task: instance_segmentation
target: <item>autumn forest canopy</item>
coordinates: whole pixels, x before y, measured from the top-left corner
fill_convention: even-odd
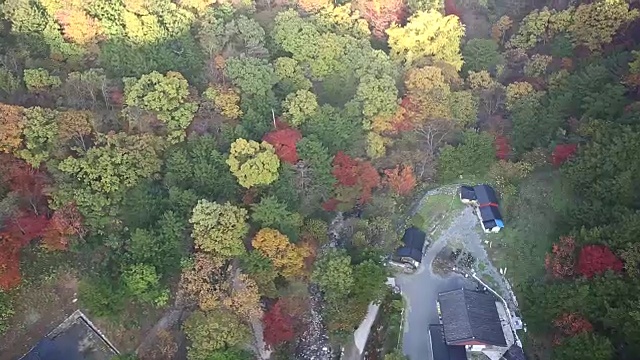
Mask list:
[[[522,335],[530,359],[585,360],[636,359],[640,351],[640,157],[640,18],[637,1],[405,0],[341,1],[297,0],[4,0],[0,8],[0,335],[15,340],[24,320],[27,295],[60,279],[75,278],[79,306],[100,323],[123,353],[134,353],[144,335],[169,308],[186,311],[176,329],[186,340],[186,347],[167,337],[150,352],[137,351],[141,359],[173,358],[185,349],[189,360],[255,360],[254,344],[264,342],[273,359],[296,359],[310,330],[314,288],[322,295],[321,319],[334,350],[348,344],[371,303],[387,298],[386,278],[392,274],[383,259],[397,247],[407,211],[425,190],[448,184],[487,182],[499,190],[507,228],[494,240],[519,302],[528,332]],[[136,333],[120,342],[118,334]]]

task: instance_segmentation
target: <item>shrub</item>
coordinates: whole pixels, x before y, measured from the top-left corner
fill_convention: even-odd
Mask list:
[[[83,280],[80,284],[78,296],[81,304],[87,308],[91,314],[100,317],[107,317],[112,318],[121,314],[124,309],[124,303],[125,295],[123,289],[104,277],[96,277]]]
[[[0,335],[4,334],[8,328],[8,320],[13,316],[14,312],[13,305],[13,301],[10,295],[5,292],[0,290]]]

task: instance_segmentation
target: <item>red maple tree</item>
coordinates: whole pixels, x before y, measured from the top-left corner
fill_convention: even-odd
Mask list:
[[[111,104],[117,106],[122,106],[124,103],[124,95],[123,90],[118,87],[112,87],[107,90],[107,96]]]
[[[575,260],[575,238],[567,236],[560,238],[560,241],[554,244],[551,253],[547,253],[545,259],[545,267],[550,275],[555,278],[562,278],[574,276]]]
[[[266,312],[263,318],[264,330],[263,329],[264,340],[268,345],[273,347],[282,343],[290,341],[294,339],[295,334],[292,317],[284,311],[282,303],[278,301]]]
[[[322,203],[322,207],[324,211],[331,212],[336,211],[337,208],[340,203],[340,202],[338,199],[334,198],[330,198],[330,199]]]
[[[448,15],[455,15],[459,18],[461,19],[460,12],[458,9],[454,0],[445,0],[444,2],[445,14]]]
[[[360,162],[358,174],[359,174],[359,184],[362,188],[362,192],[360,198],[360,203],[364,204],[369,201],[372,195],[372,190],[380,185],[380,176],[378,172],[372,165],[370,162],[366,161],[367,162]]]
[[[285,129],[275,130],[264,135],[263,140],[274,146],[276,154],[282,161],[292,164],[295,164],[299,159],[296,148],[297,142],[302,138],[302,134],[296,129],[287,128]]]
[[[380,182],[380,176],[376,170],[369,161],[358,160],[354,159],[340,151],[335,156],[333,162],[333,168],[332,172],[334,176],[338,181],[338,186],[349,188],[357,187],[361,190],[358,203],[363,204],[369,201],[371,197],[373,188],[379,186]]]
[[[621,260],[605,245],[586,245],[581,250],[579,255],[577,269],[578,273],[588,278],[601,274],[609,270],[616,272],[621,272],[624,266]]]
[[[21,213],[20,215],[5,222],[4,230],[0,235],[0,288],[7,290],[18,285],[20,281],[20,271],[19,267],[20,257],[20,250],[32,240],[41,236],[48,223],[47,219],[44,215],[39,216],[29,213]]]
[[[353,3],[370,25],[372,31],[372,35],[378,39],[384,39],[386,36],[386,31],[393,23],[400,24],[405,20],[407,12],[406,6],[406,2],[402,0],[360,0]]]
[[[64,250],[68,249],[69,242],[71,237],[77,236],[81,239],[85,235],[86,230],[83,225],[83,218],[74,203],[70,203],[61,208],[56,211],[50,220],[46,229],[44,230],[42,238],[42,246],[49,250]]]
[[[358,180],[358,162],[340,150],[335,156],[333,160],[333,168],[332,173],[341,185],[348,186],[353,186],[357,184]]]
[[[553,320],[553,324],[557,331],[553,339],[554,345],[559,345],[562,341],[563,338],[570,337],[583,333],[593,332],[593,325],[582,315],[575,313],[564,313]]]
[[[574,155],[577,150],[577,144],[558,144],[554,149],[551,156],[551,161],[554,166],[558,167]]]
[[[409,194],[416,185],[416,179],[413,172],[413,168],[410,166],[401,166],[399,165],[394,168],[385,170],[384,172],[386,176],[386,182],[389,186],[396,194],[401,195],[405,195]]]
[[[407,132],[415,129],[416,125],[413,121],[414,117],[413,114],[417,113],[417,107],[414,102],[410,96],[405,96],[402,100],[399,109],[396,113],[391,121],[393,130],[392,133]]]
[[[6,233],[0,233],[0,289],[7,290],[17,286],[20,282],[19,256],[22,245],[18,239],[12,238],[10,234]]]
[[[37,214],[46,210],[47,206],[47,200],[45,194],[45,190],[49,183],[49,178],[45,172],[34,168],[25,162],[9,155],[0,156],[0,167],[5,170],[1,175],[4,182],[9,186],[10,190],[19,196],[23,207],[29,208],[32,211]]]
[[[511,153],[511,146],[507,137],[502,135],[496,135],[495,138],[494,143],[496,151],[496,155],[498,159],[504,160],[508,159]]]
[[[25,245],[32,240],[42,236],[44,230],[48,225],[49,221],[45,215],[37,215],[27,212],[22,212],[17,217],[7,220],[4,227],[4,232],[9,234],[13,238],[18,240],[22,244],[21,246]]]

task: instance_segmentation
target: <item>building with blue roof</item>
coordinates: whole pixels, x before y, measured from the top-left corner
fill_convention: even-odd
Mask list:
[[[482,184],[471,187],[465,185],[460,187],[460,198],[463,203],[470,204],[477,208],[477,214],[483,229],[485,233],[498,233],[504,226],[504,222],[499,207],[498,198],[496,192],[491,186],[485,184]]]

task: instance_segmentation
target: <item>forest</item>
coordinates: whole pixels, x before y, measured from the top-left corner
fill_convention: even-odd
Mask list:
[[[640,190],[640,93],[640,3],[633,0],[351,0],[3,0],[0,9],[0,358],[18,358],[46,331],[28,332],[71,306],[81,307],[129,359],[247,360],[252,359],[301,359],[314,325],[325,329],[334,354],[347,345],[371,304],[388,296],[386,257],[398,246],[399,226],[410,204],[427,189],[464,182],[487,182],[497,188],[504,206],[506,228],[496,245],[496,262],[507,266],[528,329],[522,336],[529,359],[586,360],[637,359],[640,349]],[[178,310],[175,326],[156,335],[151,346],[144,336],[166,314]],[[393,348],[384,359],[404,359]]]

